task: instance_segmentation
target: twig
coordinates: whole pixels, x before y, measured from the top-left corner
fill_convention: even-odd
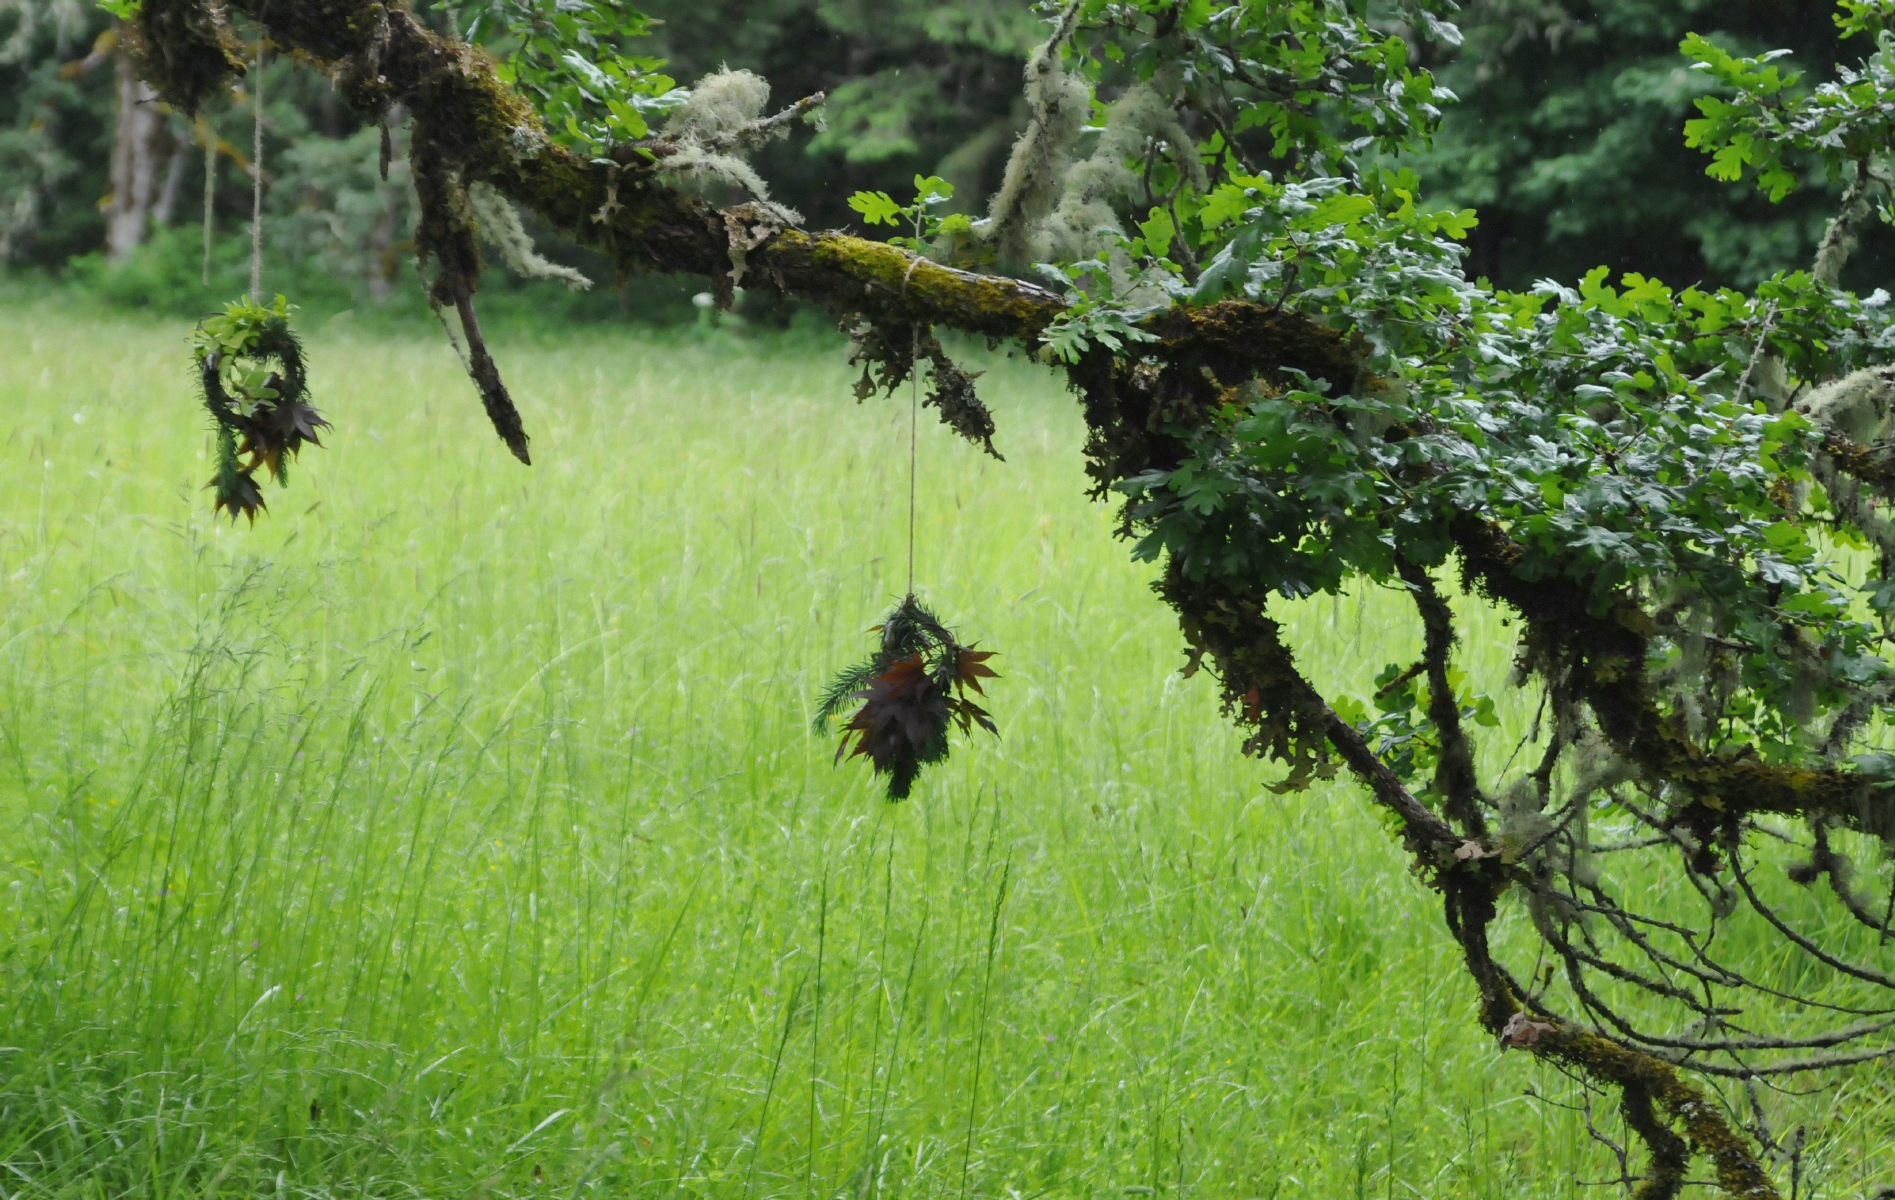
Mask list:
[[[819,90],[770,117],[757,119],[737,128],[707,139],[704,145],[714,151],[724,151],[739,145],[762,140],[784,126],[821,107],[826,101],[826,93]]]
[[[1754,348],[1744,371],[1739,380],[1734,402],[1741,404],[1744,400],[1754,371],[1762,359],[1769,334],[1772,332],[1778,309],[1778,302],[1772,299],[1766,307]]]
[[[531,462],[528,447],[529,440],[517,409],[484,342],[472,300],[471,290],[465,280],[455,277],[452,281],[456,308],[468,346],[468,370],[480,393],[484,407],[496,431],[517,459],[528,466]]]

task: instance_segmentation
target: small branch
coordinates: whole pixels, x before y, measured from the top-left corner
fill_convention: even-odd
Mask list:
[[[1756,894],[1744,869],[1739,855],[1732,853],[1731,858],[1731,870],[1753,909],[1788,939],[1812,957],[1839,972],[1884,988],[1895,989],[1895,978],[1885,973],[1848,962],[1826,952],[1809,939],[1793,929],[1771,908],[1763,903]]]
[[[457,276],[452,278],[454,300],[468,348],[468,371],[480,394],[484,408],[497,433],[516,458],[524,464],[531,464],[528,448],[529,440],[517,409],[484,342],[472,300],[471,290],[465,281]]]
[[[1439,741],[1435,788],[1445,798],[1444,811],[1470,838],[1480,839],[1488,834],[1475,772],[1473,748],[1462,725],[1458,699],[1448,677],[1449,658],[1456,640],[1452,610],[1440,596],[1427,570],[1405,559],[1398,559],[1398,570],[1414,600],[1424,626],[1424,661],[1429,681],[1428,716],[1437,729]]]
[[[1745,400],[1753,374],[1763,358],[1769,335],[1773,330],[1778,310],[1778,303],[1773,299],[1767,305],[1753,350],[1740,379],[1735,394],[1735,403],[1741,404]]]
[[[1613,1182],[1630,1190],[1638,1180],[1630,1174],[1629,1155],[1626,1146],[1608,1136],[1597,1127],[1592,1109],[1590,1088],[1582,1084],[1582,1110],[1589,1136],[1609,1149],[1617,1161],[1619,1169],[1619,1178]]]
[[[1643,1085],[1633,1084],[1622,1088],[1620,1108],[1627,1124],[1645,1143],[1651,1159],[1643,1183],[1633,1192],[1634,1200],[1674,1200],[1685,1183],[1690,1154],[1688,1144],[1656,1116],[1651,1092]]]
[[[711,151],[725,151],[740,145],[756,145],[796,120],[821,107],[826,101],[826,93],[817,91],[770,117],[761,118],[707,140],[704,144]]]
[[[1395,691],[1411,680],[1425,673],[1429,667],[1425,659],[1416,662],[1378,688],[1373,696],[1378,700]]]
[[[1844,193],[1837,215],[1830,222],[1817,250],[1812,271],[1818,281],[1832,287],[1837,286],[1841,272],[1858,244],[1858,226],[1870,213],[1869,191],[1875,181],[1868,158],[1857,159],[1855,177]]]
[[[1847,856],[1837,853],[1830,845],[1827,822],[1819,817],[1811,822],[1814,841],[1810,865],[1828,878],[1833,893],[1859,923],[1877,932],[1884,941],[1891,933],[1888,921],[1875,916],[1869,908],[1869,902],[1859,895],[1854,887],[1854,864]]]

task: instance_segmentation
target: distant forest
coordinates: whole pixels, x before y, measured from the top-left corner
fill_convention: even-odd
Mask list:
[[[1814,81],[1840,51],[1828,6],[1747,0],[1473,0],[1460,12],[1461,46],[1451,47],[1390,25],[1459,97],[1432,151],[1414,165],[1433,204],[1479,209],[1468,272],[1516,288],[1543,277],[1570,279],[1592,266],[1636,263],[1672,283],[1744,284],[1808,260],[1839,189],[1817,180],[1782,204],[1705,178],[1705,158],[1684,146],[1680,127],[1712,84],[1677,53],[1681,36],[1695,29],[1735,52],[1788,48]],[[778,199],[801,210],[812,228],[849,227],[856,216],[837,201],[859,187],[903,194],[917,172],[948,178],[967,209],[984,204],[1022,121],[1020,74],[1027,50],[1043,37],[1043,18],[1022,0],[648,0],[643,8],[660,23],[637,52],[663,55],[681,83],[724,65],[755,70],[771,81],[779,103],[820,90],[828,94],[826,128],[769,146],[756,162]],[[240,89],[191,120],[166,110],[131,72],[112,18],[81,0],[0,0],[0,264],[97,279],[135,269],[185,295],[144,297],[195,305],[209,212],[214,290],[240,277],[251,206],[252,96]],[[323,78],[284,59],[264,71],[266,228],[271,260],[359,305],[412,286],[408,235],[414,207],[399,154],[386,182],[379,176],[380,130],[359,128]],[[1870,286],[1889,264],[1895,238],[1880,229],[1845,281]],[[422,4],[423,15],[442,29],[469,29],[481,6]],[[551,246],[549,255],[611,274],[577,248]]]

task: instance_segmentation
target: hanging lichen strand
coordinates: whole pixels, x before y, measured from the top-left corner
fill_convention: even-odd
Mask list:
[[[807,299],[845,318],[872,369],[912,371],[918,330],[953,329],[1019,343],[1062,366],[1083,400],[1095,492],[1121,501],[1122,531],[1162,567],[1157,591],[1178,613],[1192,668],[1211,667],[1249,752],[1285,765],[1284,791],[1349,770],[1434,890],[1492,1036],[1616,1094],[1627,1129],[1646,1152],[1625,1179],[1644,1198],[1677,1196],[1698,1154],[1728,1195],[1776,1196],[1768,1168],[1784,1156],[1766,1094],[1740,1117],[1697,1079],[1806,1082],[1895,1051],[1887,840],[1895,836],[1895,756],[1888,751],[1895,628],[1895,450],[1890,430],[1895,329],[1885,293],[1861,298],[1835,285],[1895,143],[1894,0],[1845,0],[1838,19],[1868,57],[1838,85],[1791,84],[1779,65],[1686,42],[1720,90],[1687,132],[1726,179],[1753,169],[1775,195],[1831,167],[1852,186],[1816,271],[1784,270],[1750,292],[1671,289],[1634,273],[1511,294],[1465,280],[1459,243],[1475,216],[1429,208],[1413,175],[1374,164],[1427,137],[1446,96],[1410,58],[1421,38],[1454,39],[1446,0],[1396,2],[1397,37],[1340,0],[1267,0],[1207,6],[1086,0],[1063,8],[1029,70],[1029,121],[990,217],[916,248],[806,231],[756,201],[720,210],[659,167],[681,149],[663,135],[567,146],[479,50],[428,33],[404,8],[341,1],[271,8],[271,40],[328,70],[364,120],[397,102],[414,115],[414,165],[425,205],[419,246],[459,297],[478,274],[465,189],[477,181],[634,269],[692,273]],[[1424,637],[1417,662],[1391,664],[1373,696],[1324,695],[1300,672],[1275,614],[1304,596],[1378,584],[1411,596]],[[220,8],[200,0],[144,0],[145,70],[170,100],[186,107],[238,68]],[[1542,718],[1520,746],[1479,746],[1493,699],[1466,689],[1453,658],[1464,607],[1486,603],[1521,630],[1516,682],[1536,692]],[[1056,254],[1033,284],[978,271]],[[1111,103],[1096,146],[1078,140],[1102,87]],[[842,700],[902,659],[892,653]]]

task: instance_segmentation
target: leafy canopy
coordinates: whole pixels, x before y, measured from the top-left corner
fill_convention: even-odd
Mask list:
[[[690,94],[662,71],[662,59],[623,53],[623,44],[651,33],[650,18],[618,0],[492,0],[468,28],[470,42],[489,35],[504,54],[499,75],[534,99],[555,142],[585,153],[603,155],[613,146],[648,137],[652,119],[686,101]]]
[[[1379,31],[1359,7],[1340,3],[1106,4],[1082,4],[1063,59],[1094,91],[1153,85],[1198,138],[1186,147],[1148,136],[1126,167],[1117,220],[1086,247],[1037,268],[1072,304],[1044,336],[1049,354],[1073,364],[1094,350],[1137,357],[1153,339],[1143,322],[1164,308],[1241,300],[1312,319],[1361,346],[1363,372],[1351,385],[1302,377],[1229,383],[1215,411],[1178,420],[1166,429],[1188,452],[1115,480],[1139,557],[1171,560],[1188,578],[1296,597],[1341,590],[1356,579],[1395,583],[1401,563],[1441,564],[1462,514],[1484,513],[1521,549],[1520,578],[1568,580],[1601,615],[1623,596],[1703,611],[1709,635],[1737,648],[1739,684],[1721,699],[1710,740],[1781,762],[1819,762],[1828,723],[1895,675],[1883,652],[1895,589],[1886,570],[1834,552],[1870,543],[1859,514],[1836,510],[1811,472],[1826,433],[1790,402],[1801,391],[1895,357],[1887,295],[1856,298],[1799,269],[1780,272],[1750,292],[1683,288],[1601,267],[1571,286],[1548,282],[1514,293],[1466,278],[1463,245],[1477,214],[1428,208],[1417,176],[1366,156],[1424,146],[1448,97],[1412,61],[1408,41]],[[1876,48],[1835,83],[1805,89],[1774,53],[1740,59],[1695,36],[1682,49],[1723,85],[1686,134],[1730,178],[1749,168],[1777,196],[1808,166],[1860,161],[1891,143],[1889,4],[1849,3],[1837,19]],[[1453,41],[1445,3],[1399,5],[1410,29]],[[1093,102],[1102,146],[1123,109]],[[893,221],[893,208],[859,206],[859,212]],[[1243,138],[1267,129],[1267,147]]]

